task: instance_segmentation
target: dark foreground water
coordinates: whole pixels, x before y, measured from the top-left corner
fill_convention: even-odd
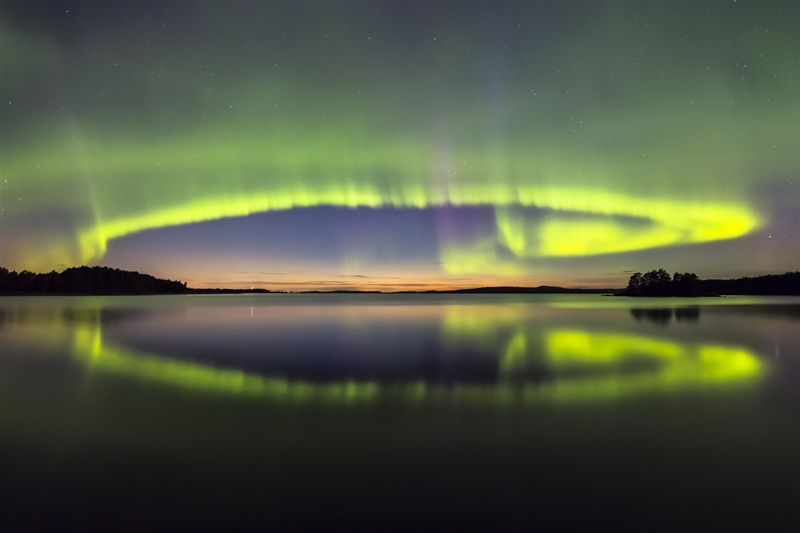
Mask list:
[[[631,299],[595,296],[403,295],[235,295],[201,296],[3,298],[0,302],[0,406],[2,531],[56,530],[111,531],[231,529],[389,529],[717,531],[799,531],[800,523],[800,302],[797,298]]]

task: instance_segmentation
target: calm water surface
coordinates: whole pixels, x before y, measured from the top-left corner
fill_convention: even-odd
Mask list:
[[[799,298],[632,299],[581,295],[275,295],[3,298],[0,302],[0,406],[2,530],[144,530],[358,528],[378,529],[603,529],[649,531],[800,531],[800,302]]]

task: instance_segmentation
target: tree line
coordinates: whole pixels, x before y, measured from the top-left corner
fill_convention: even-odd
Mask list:
[[[16,273],[0,266],[0,293],[11,294],[174,294],[190,292],[185,282],[159,279],[147,274],[104,267],[94,267],[82,266],[67,269],[62,272],[36,273],[25,270]]]
[[[733,295],[800,295],[800,272],[789,272],[778,275],[767,275],[724,280],[717,279],[703,280],[693,273],[682,273],[676,272],[671,276],[665,269],[657,269],[645,273],[637,272],[630,276],[628,284],[622,295],[635,296],[698,296]]]

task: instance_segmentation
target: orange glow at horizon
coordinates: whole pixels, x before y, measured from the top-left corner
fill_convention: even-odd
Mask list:
[[[407,276],[323,275],[305,274],[262,276],[262,279],[255,279],[251,276],[237,276],[223,277],[202,273],[188,274],[179,280],[187,282],[187,286],[194,288],[245,289],[266,289],[274,292],[327,291],[370,291],[391,292],[468,289],[486,287],[527,287],[550,286],[579,289],[600,288],[622,288],[627,283],[627,279],[608,278],[575,280],[531,277],[508,278],[494,277],[464,277],[423,276],[415,277]]]

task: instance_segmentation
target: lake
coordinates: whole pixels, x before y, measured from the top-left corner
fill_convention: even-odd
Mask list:
[[[0,300],[0,404],[2,531],[264,529],[559,529],[663,531],[800,531],[800,298],[754,297],[638,299],[592,295],[485,295],[267,294],[231,295],[68,297],[5,297]]]

